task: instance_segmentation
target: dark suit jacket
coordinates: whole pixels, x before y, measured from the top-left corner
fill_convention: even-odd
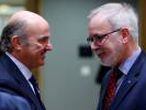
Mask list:
[[[22,97],[15,95],[13,95],[9,93],[0,91],[0,110],[31,110],[31,108],[28,102]]]
[[[129,72],[128,74],[123,81],[121,86],[120,87],[112,104],[110,110],[146,110],[146,54],[142,51],[140,55],[136,60]],[[103,83],[102,84],[100,97],[98,106],[97,110],[103,110],[102,105],[103,107],[103,101],[107,85],[108,79],[109,74],[107,74],[104,79]]]
[[[4,54],[0,56],[0,92],[5,92],[6,94],[10,94],[12,96],[16,96],[21,97],[26,100],[26,101],[29,105],[31,108],[31,110],[45,110],[45,108],[43,104],[34,94],[29,84],[24,77],[20,71],[15,64],[7,55]],[[1,99],[1,101],[5,101],[5,99]],[[3,109],[6,110],[10,110],[12,109]],[[1,110],[1,103],[0,105],[0,110]],[[7,106],[5,107],[7,108]]]

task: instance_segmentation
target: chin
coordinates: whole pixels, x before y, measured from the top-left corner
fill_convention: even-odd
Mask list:
[[[105,66],[112,67],[112,64],[105,63],[101,62],[101,64]]]
[[[44,65],[44,63],[40,62],[42,63],[37,63],[34,67],[34,68],[38,68]]]
[[[111,61],[109,60],[101,60],[101,62],[100,60],[101,64],[105,66],[111,67],[115,64]]]
[[[41,65],[39,66],[43,66],[45,63],[43,61],[39,63]]]

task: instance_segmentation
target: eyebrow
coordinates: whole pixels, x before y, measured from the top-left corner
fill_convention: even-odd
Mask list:
[[[42,36],[38,36],[38,39],[46,38],[50,38],[50,36],[48,35],[40,35]]]

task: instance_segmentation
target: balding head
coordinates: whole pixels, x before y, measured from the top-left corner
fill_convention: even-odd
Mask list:
[[[38,28],[42,26],[43,25],[50,25],[48,23],[44,18],[37,14],[29,11],[20,11],[16,13],[10,18],[9,23],[14,23],[18,22],[24,24],[25,24],[25,25],[28,31],[29,29],[30,31],[30,27],[32,29],[37,27]]]
[[[42,27],[48,27],[46,31],[50,30],[49,29],[49,25],[48,23],[44,18],[37,14],[29,11],[19,11],[17,12],[11,16],[9,20],[7,25],[6,26],[3,30],[1,37],[1,50],[3,51],[7,51],[7,50],[11,51],[11,38],[16,35],[20,37],[24,40],[26,40],[27,36],[29,36],[33,34],[37,34],[38,31],[39,33],[42,29]]]
[[[28,22],[32,21],[30,22],[34,21],[35,23],[36,20],[41,21],[47,22],[46,21],[44,18],[37,14],[29,11],[19,11],[17,12],[13,15],[11,17],[9,21],[9,23],[14,22],[21,21]]]

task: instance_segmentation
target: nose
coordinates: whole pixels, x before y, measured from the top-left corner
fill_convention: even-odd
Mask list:
[[[52,51],[53,50],[53,46],[52,43],[48,43],[45,47],[46,51]]]
[[[92,50],[95,50],[96,49],[96,45],[93,43],[90,44]]]
[[[92,50],[95,50],[101,47],[103,45],[101,43],[97,42],[92,42],[90,45]]]

